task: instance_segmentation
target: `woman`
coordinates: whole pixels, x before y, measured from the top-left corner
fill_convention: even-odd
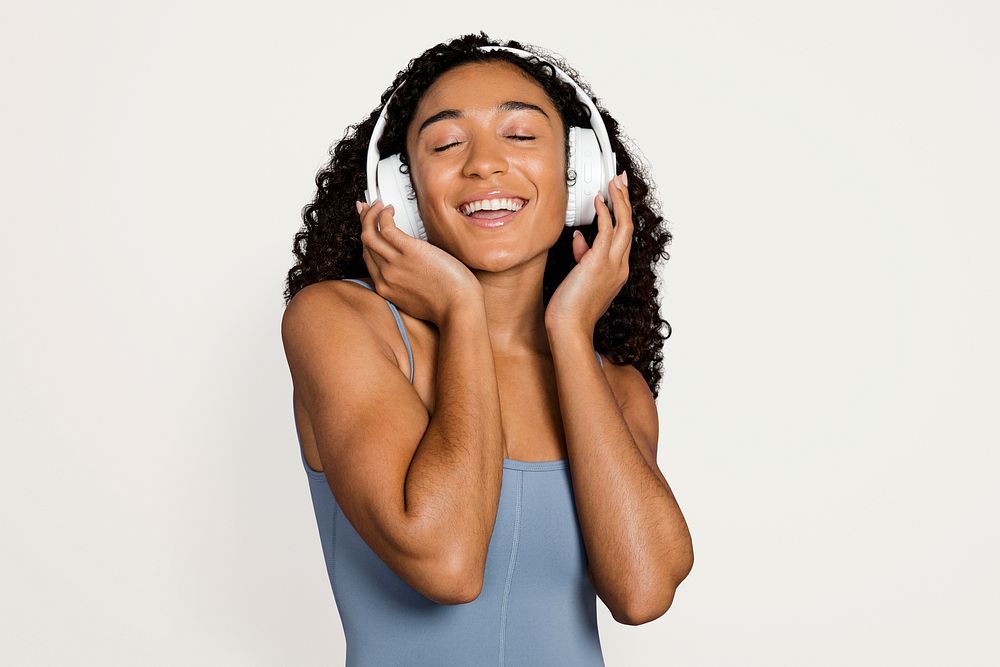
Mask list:
[[[481,32],[435,46],[410,63],[381,98],[388,111],[378,154],[399,153],[427,240],[395,227],[395,207],[359,202],[368,187],[365,160],[381,107],[336,146],[331,162],[317,177],[318,194],[304,212],[305,229],[296,236],[297,264],[289,273],[282,333],[294,385],[295,419],[331,584],[346,633],[348,665],[603,665],[596,616],[596,594],[620,623],[641,624],[662,616],[693,563],[691,540],[684,518],[656,461],[658,425],[655,401],[662,355],[654,264],[672,238],[653,211],[645,176],[623,145],[614,118],[600,110],[621,174],[608,180],[593,202],[596,220],[575,231],[566,225],[569,186],[574,183],[567,129],[591,127],[586,106],[549,63],[573,74],[561,61],[480,48],[498,44]]]

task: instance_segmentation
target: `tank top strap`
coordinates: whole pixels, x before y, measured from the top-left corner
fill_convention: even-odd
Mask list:
[[[396,306],[386,298],[386,301],[393,315],[406,347],[410,370],[409,381],[412,385],[414,374],[413,355],[411,346],[405,326]],[[353,278],[343,278],[343,280],[354,282],[363,286],[374,292],[378,293],[373,286],[362,280]]]

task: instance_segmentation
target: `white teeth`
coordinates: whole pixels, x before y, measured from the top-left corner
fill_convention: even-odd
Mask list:
[[[520,201],[508,198],[481,200],[462,205],[460,209],[463,214],[468,215],[478,210],[494,210],[505,209],[514,211],[518,211],[523,205]]]

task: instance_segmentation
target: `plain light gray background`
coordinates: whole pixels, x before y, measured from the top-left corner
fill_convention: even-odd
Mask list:
[[[292,422],[290,381],[279,336],[283,284],[301,208],[314,194],[313,177],[348,124],[365,118],[397,71],[435,42],[477,31],[539,45],[566,57],[643,151],[675,236],[664,271],[663,314],[675,329],[665,348],[659,461],[692,528],[697,562],[666,616],[640,627],[618,625],[599,602],[600,628],[607,665],[996,665],[1000,658],[995,632],[1000,613],[998,506],[998,176],[997,8],[988,2],[824,2],[578,3],[574,10],[542,4],[159,2],[7,3],[2,31],[2,275],[6,315],[0,331],[2,401],[0,663],[23,665],[343,665],[343,635],[326,574]]]

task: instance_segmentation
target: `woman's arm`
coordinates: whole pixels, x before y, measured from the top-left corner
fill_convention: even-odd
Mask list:
[[[576,506],[595,589],[618,622],[633,625],[643,624],[661,616],[671,605],[676,588],[693,566],[691,536],[679,507],[655,460],[657,433],[655,400],[641,376],[642,388],[633,381],[625,387],[623,399],[635,402],[624,412],[593,354],[592,336],[580,330],[548,327]]]
[[[438,533],[455,535],[461,548],[456,557],[456,570],[467,572],[469,601],[481,593],[488,550],[498,510],[503,470],[503,439],[498,382],[491,346],[481,342],[489,340],[485,306],[481,300],[474,300],[453,309],[441,324],[434,414],[410,464],[405,480],[404,503],[408,514],[437,527]]]

